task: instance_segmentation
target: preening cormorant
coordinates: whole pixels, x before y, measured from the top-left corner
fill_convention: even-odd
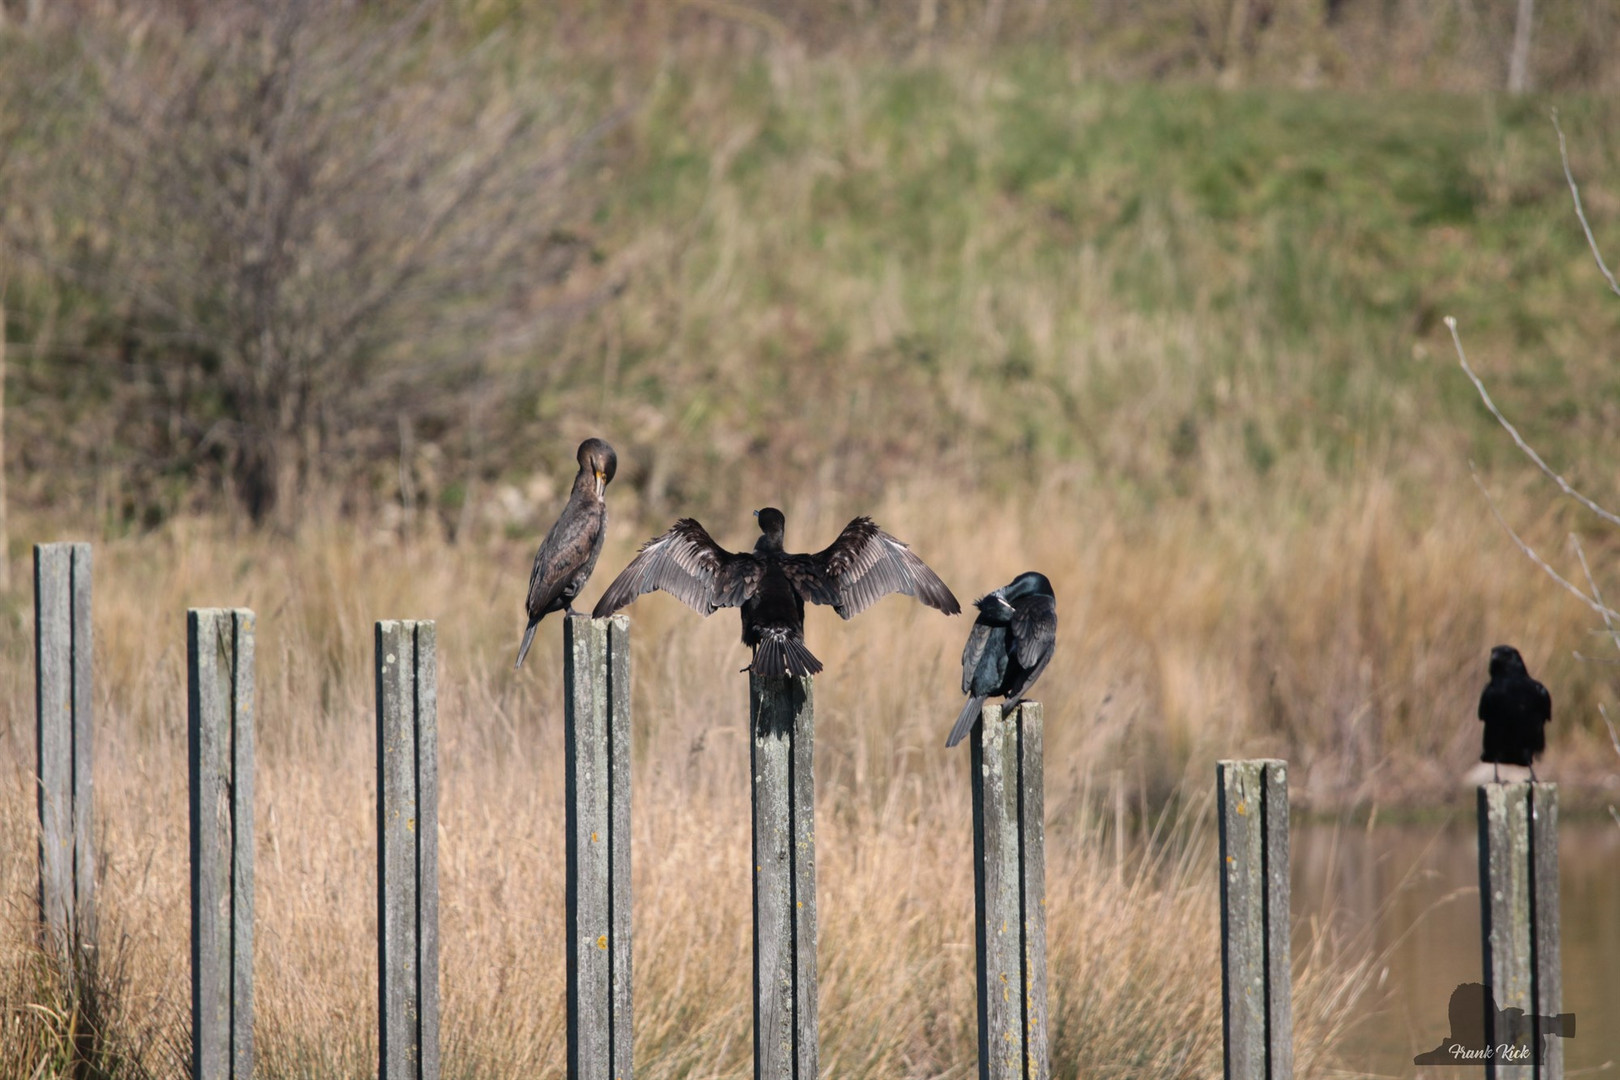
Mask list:
[[[1004,696],[1004,711],[1015,708],[1045,669],[1053,654],[1057,622],[1055,595],[1048,579],[1038,572],[1024,572],[1005,586],[975,601],[980,613],[972,628],[962,656],[962,690],[969,696],[947,740],[946,747],[955,746],[972,730],[987,697]]]
[[[605,489],[616,473],[616,453],[606,441],[592,437],[581,444],[577,452],[578,470],[568,502],[539,547],[532,568],[526,604],[528,620],[514,667],[520,667],[531,645],[537,625],[546,614],[563,609],[573,615],[572,602],[590,577],[602,548],[606,522]]]
[[[830,605],[846,620],[892,592],[907,594],[949,615],[960,611],[959,603],[943,582],[905,544],[881,530],[869,517],[855,517],[828,548],[813,554],[791,554],[784,551],[785,516],[779,509],[768,507],[755,512],[762,532],[751,552],[732,553],[720,547],[695,519],[681,519],[666,533],[649,541],[610,585],[596,605],[592,617],[603,618],[647,592],[661,588],[705,616],[722,607],[741,607],[743,642],[754,649],[749,671],[768,676],[802,676],[820,673],[823,664],[805,647],[802,637],[805,602]]]
[[[1545,724],[1550,721],[1551,699],[1545,687],[1529,675],[1520,653],[1513,646],[1499,645],[1492,649],[1489,665],[1490,679],[1480,698],[1477,717],[1484,723],[1482,760],[1493,763],[1494,778],[1500,781],[1499,764],[1529,766],[1534,781],[1533,761],[1545,748]]]

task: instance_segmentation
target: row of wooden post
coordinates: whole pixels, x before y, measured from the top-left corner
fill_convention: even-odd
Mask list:
[[[628,619],[568,616],[564,628],[566,773],[568,1068],[572,1080],[628,1080],[631,1075],[630,715]],[[192,930],[193,1076],[197,1080],[248,1080],[252,1073],[254,614],[244,609],[193,609],[187,620]],[[436,639],[432,621],[380,621],[375,636],[378,777],[379,1075],[383,1080],[435,1080],[439,1071],[438,1009]],[[987,704],[972,740],[980,1080],[1044,1080],[1049,1074],[1045,940],[1043,739],[1041,707],[1028,701],[1008,715]],[[767,1080],[813,1080],[818,1074],[812,680],[749,677],[753,815],[755,1076]],[[1218,763],[1225,1075],[1244,1080],[1286,1080],[1292,1073],[1287,763],[1269,759]],[[94,876],[90,823],[90,547],[84,543],[35,546],[40,917],[49,940],[74,951],[94,942]],[[1479,790],[1483,971],[1499,1008],[1551,1017],[1560,1007],[1555,785],[1494,783]],[[1537,1035],[1533,1062],[1520,1068],[1487,1063],[1487,1076],[1562,1077],[1561,1040]]]

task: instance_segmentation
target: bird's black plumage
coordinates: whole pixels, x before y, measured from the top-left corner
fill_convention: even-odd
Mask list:
[[[719,546],[695,519],[681,519],[666,533],[649,541],[610,585],[593,610],[594,617],[605,617],[646,592],[662,588],[705,616],[722,607],[741,607],[743,641],[755,651],[749,669],[760,675],[810,675],[822,671],[822,664],[802,643],[805,601],[832,606],[846,620],[892,592],[907,594],[949,615],[961,610],[951,590],[905,544],[881,530],[869,517],[855,517],[828,548],[813,554],[794,554],[784,551],[785,516],[770,506],[756,512],[762,533],[751,552],[732,553]]]
[[[563,609],[573,614],[572,604],[593,571],[602,547],[606,521],[605,488],[616,473],[616,455],[609,443],[593,437],[580,444],[577,452],[578,470],[568,502],[539,547],[532,568],[526,603],[528,619],[514,667],[520,667],[531,645],[537,625],[546,614]]]
[[[1551,717],[1551,698],[1546,688],[1529,674],[1520,653],[1513,646],[1499,645],[1492,649],[1489,667],[1490,679],[1480,698],[1477,717],[1484,723],[1482,761],[1530,767],[1534,780],[1533,761],[1545,749],[1545,727]],[[1499,780],[1499,768],[1494,771]]]
[[[975,601],[980,613],[972,628],[962,656],[962,690],[969,696],[947,740],[946,747],[955,746],[972,730],[987,697],[1004,696],[1006,710],[1014,709],[1046,668],[1054,650],[1057,621],[1055,596],[1048,578],[1037,572],[1024,572],[1007,585]]]

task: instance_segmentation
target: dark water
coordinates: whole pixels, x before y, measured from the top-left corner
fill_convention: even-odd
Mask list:
[[[1448,1035],[1447,1002],[1457,984],[1482,980],[1476,827],[1470,822],[1430,825],[1336,826],[1296,822],[1292,830],[1293,908],[1297,920],[1330,916],[1347,939],[1376,958],[1382,989],[1357,1008],[1366,1013],[1356,1024],[1349,1063],[1357,1073],[1388,1077],[1416,1077],[1413,1055],[1435,1048]],[[1564,1011],[1577,1014],[1577,1035],[1564,1044],[1566,1075],[1620,1076],[1620,825],[1607,817],[1561,822],[1559,842]],[[1425,1075],[1458,1080],[1483,1075],[1482,1067],[1426,1068]]]

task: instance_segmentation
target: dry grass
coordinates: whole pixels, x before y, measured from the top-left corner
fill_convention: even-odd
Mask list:
[[[922,552],[966,597],[1035,565],[1051,574],[1062,602],[1062,651],[1041,686],[1048,717],[1049,892],[1053,1035],[1058,1074],[1207,1075],[1219,1065],[1219,958],[1207,791],[1214,757],[1280,751],[1297,761],[1298,794],[1317,805],[1453,791],[1471,759],[1479,660],[1510,612],[1534,639],[1566,640],[1584,624],[1581,612],[1548,593],[1475,514],[1442,513],[1422,531],[1402,521],[1379,484],[1350,493],[1344,508],[1259,540],[1186,510],[1133,520],[1056,484],[1020,504],[913,489],[867,509]],[[511,673],[527,544],[496,539],[457,546],[326,521],[289,542],[184,518],[145,538],[101,541],[97,554],[97,800],[111,960],[125,973],[108,1050],[162,1076],[179,1060],[188,1010],[183,609],[241,603],[259,610],[258,1043],[263,1076],[363,1075],[373,1069],[375,1009],[371,620],[384,616],[439,620],[444,1022],[446,1075],[557,1075],[564,1066],[560,688],[559,625],[546,623],[528,668]],[[807,633],[829,670],[817,685],[823,1062],[830,1076],[969,1076],[974,1054],[971,844],[967,758],[939,746],[957,704],[955,661],[966,624],[894,599],[846,626],[815,610]],[[701,620],[666,597],[648,597],[631,609],[634,622],[637,1071],[645,1077],[742,1076],[751,1069],[746,708],[734,614]],[[28,905],[33,879],[28,594],[11,594],[3,692],[8,771],[0,798],[0,894],[9,899],[0,952],[7,1016],[31,999]],[[1321,1074],[1369,969],[1306,937],[1296,978],[1301,1074]],[[1134,844],[1117,879],[1108,829],[1095,812],[1118,770],[1136,802],[1173,808],[1157,841]],[[820,544],[852,509],[811,497],[785,501],[798,543]],[[620,566],[645,527],[616,521],[602,572]],[[1548,772],[1578,775],[1579,739],[1560,730]],[[715,527],[733,545],[746,539],[740,513]],[[34,1043],[0,1037],[0,1054],[28,1056]],[[992,544],[974,537],[981,521],[998,523]]]

